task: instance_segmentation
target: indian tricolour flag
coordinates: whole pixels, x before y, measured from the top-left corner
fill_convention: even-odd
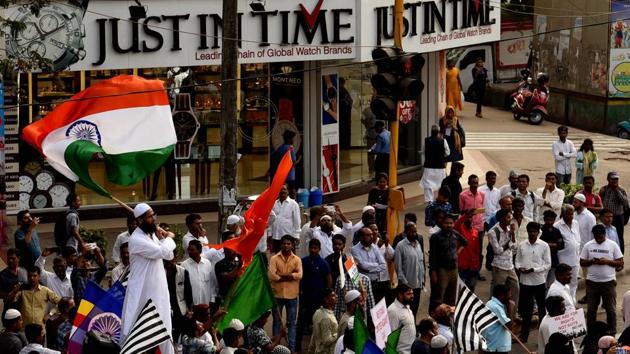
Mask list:
[[[89,172],[89,162],[99,159],[104,160],[107,179],[114,184],[129,185],[136,183],[162,166],[173,150],[177,140],[168,99],[161,80],[147,80],[137,76],[123,75],[97,83],[77,94],[56,108],[43,119],[29,125],[23,131],[23,139],[40,151],[52,167],[67,177],[107,197],[111,197],[110,193],[92,179]]]

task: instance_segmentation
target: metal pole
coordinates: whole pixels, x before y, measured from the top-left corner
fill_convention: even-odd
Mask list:
[[[222,231],[225,216],[228,212],[225,201],[229,193],[233,192],[234,197],[237,186],[236,180],[237,164],[237,84],[238,52],[237,5],[238,1],[224,1],[222,9],[223,25],[221,75],[222,84],[221,89],[221,117],[220,121],[221,149],[219,187],[219,236]]]
[[[397,186],[398,145],[399,139],[399,125],[400,107],[397,101],[396,116],[396,120],[390,122],[389,128],[391,132],[389,166],[389,186],[390,190]],[[396,47],[402,50],[403,15],[404,7],[404,0],[395,0],[394,9],[394,42]],[[389,239],[392,240],[398,232],[398,211],[388,207],[388,217],[387,230]]]

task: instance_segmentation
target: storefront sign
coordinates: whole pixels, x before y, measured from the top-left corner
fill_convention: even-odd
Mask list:
[[[399,121],[404,124],[408,123],[412,120],[415,115],[416,111],[416,101],[412,100],[405,101],[399,101],[398,103],[399,109],[398,107],[399,113]]]
[[[577,338],[586,334],[586,323],[583,309],[577,309],[579,310],[572,311],[559,316],[549,318],[551,319],[549,327],[549,333],[559,332],[565,335],[570,339]]]
[[[339,114],[339,77],[338,73],[329,72],[331,73],[323,73],[321,77],[321,128],[322,156],[321,161],[322,169],[321,180],[322,190],[324,194],[335,193],[339,191],[339,124],[338,120]]]
[[[87,70],[179,66],[213,65],[221,63],[222,25],[222,1],[183,0],[179,1],[149,0],[142,2],[146,17],[133,19],[130,6],[137,5],[132,1],[67,1],[53,2],[42,8],[38,16],[29,11],[28,4],[4,10],[3,15],[13,20],[26,23],[26,28],[5,42],[9,57],[27,59],[34,52],[54,62],[54,70]],[[346,59],[355,57],[355,1],[293,0],[267,0],[263,6],[253,6],[251,0],[238,0],[239,58],[240,63],[280,62],[313,60]]]
[[[625,98],[630,97],[630,35],[628,31],[630,28],[630,22],[628,19],[630,16],[630,0],[620,0],[611,3],[611,21],[610,42],[611,46],[610,53],[609,78],[609,97],[620,98]]]
[[[403,24],[403,49],[408,52],[424,53],[500,40],[500,7],[492,0],[466,0],[456,1],[426,0],[418,1],[406,0],[405,5]],[[360,17],[361,49],[359,57],[362,62],[371,60],[371,46],[393,46],[393,0],[362,0]]]
[[[370,310],[371,318],[373,319],[375,335],[376,343],[379,348],[384,348],[388,337],[391,332],[391,328],[389,320],[385,298],[383,298]]]
[[[4,82],[0,77],[0,179],[5,180],[6,169],[5,150],[5,117]],[[4,246],[8,245],[8,241],[6,229],[7,221],[6,198],[6,193],[0,193],[0,246]]]

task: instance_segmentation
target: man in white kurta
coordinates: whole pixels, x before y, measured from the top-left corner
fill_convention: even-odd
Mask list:
[[[132,234],[129,241],[130,269],[129,279],[123,308],[122,325],[123,338],[129,334],[139,313],[148,300],[152,299],[163,322],[169,333],[172,331],[171,312],[166,276],[162,260],[169,260],[173,259],[176,246],[170,235],[156,226],[155,214],[148,204],[140,203],[134,209],[134,215],[138,220],[139,225]],[[160,351],[164,354],[175,353],[171,341],[160,344]]]

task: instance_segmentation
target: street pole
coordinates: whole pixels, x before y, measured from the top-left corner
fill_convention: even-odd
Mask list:
[[[399,140],[399,125],[400,107],[399,102],[396,102],[396,120],[390,122],[389,128],[391,132],[389,166],[389,188],[391,194],[393,190],[397,185],[398,144]],[[395,0],[394,9],[394,45],[402,51],[403,14],[404,8],[404,0]],[[398,224],[399,220],[398,211],[390,207],[388,209],[388,218],[387,229],[388,237],[392,240],[398,232]]]
[[[237,84],[238,52],[237,7],[238,1],[224,0],[222,10],[223,25],[221,75],[221,117],[220,121],[221,147],[219,186],[219,209],[218,236],[223,231],[225,216],[229,213],[228,208],[235,205],[236,190],[237,186],[236,180],[237,166]]]

